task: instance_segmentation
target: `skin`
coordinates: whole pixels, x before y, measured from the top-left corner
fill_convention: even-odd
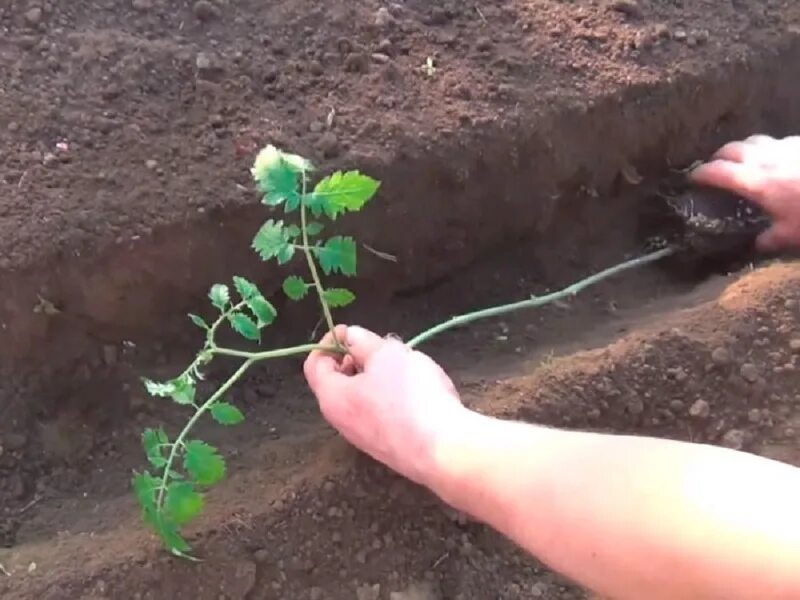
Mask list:
[[[618,600],[662,599],[771,600],[800,598],[800,468],[745,453],[706,445],[639,437],[558,430],[483,416],[464,407],[451,380],[435,362],[396,339],[384,338],[362,328],[340,326],[335,333],[350,351],[343,359],[316,351],[308,357],[303,371],[325,417],[350,443],[407,478],[426,487],[450,505],[497,529],[555,570],[600,595]],[[698,182],[728,188],[763,206],[773,216],[773,225],[758,242],[765,251],[800,246],[800,138],[775,139],[759,136],[728,145],[690,175]]]

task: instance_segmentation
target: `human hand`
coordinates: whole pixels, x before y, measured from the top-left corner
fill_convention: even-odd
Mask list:
[[[711,161],[693,170],[689,177],[696,183],[726,189],[751,201],[765,210],[772,219],[772,226],[758,237],[757,244],[762,251],[774,251],[786,248],[800,248],[800,136],[777,139],[763,135],[754,135],[745,140],[729,143],[716,152]]]
[[[327,421],[355,446],[399,473],[420,484],[428,485],[435,472],[434,455],[437,442],[448,429],[457,426],[458,416],[466,411],[451,380],[439,366],[426,355],[412,350],[399,340],[382,338],[364,328],[339,326],[336,330],[336,337],[349,350],[347,355],[338,357],[321,351],[312,352],[305,362],[304,373]],[[322,345],[331,344],[333,339],[330,333],[322,340]]]

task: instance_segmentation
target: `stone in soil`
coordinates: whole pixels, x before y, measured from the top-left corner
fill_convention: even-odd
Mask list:
[[[759,379],[759,373],[758,369],[754,364],[750,363],[744,363],[740,368],[740,374],[744,380],[750,383],[756,383]]]
[[[198,0],[193,7],[193,12],[199,21],[207,22],[219,18],[220,14],[220,10],[211,2],[207,0]]]
[[[702,418],[707,418],[710,414],[710,405],[704,400],[700,399],[695,401],[689,409],[689,415],[693,417]]]

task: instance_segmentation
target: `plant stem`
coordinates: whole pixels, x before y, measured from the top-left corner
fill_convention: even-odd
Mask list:
[[[249,352],[226,348],[222,348],[216,347],[211,350],[212,354],[250,359],[254,362],[276,358],[286,357],[318,350],[328,352],[341,353],[341,348],[337,346],[325,346],[317,344],[307,344],[297,346],[278,349],[260,352]]]
[[[184,443],[185,438],[203,414],[237,381],[238,381],[247,370],[255,361],[252,357],[244,362],[230,378],[211,396],[202,404],[186,424],[183,429],[173,443],[166,465],[164,467],[162,479],[156,504],[156,510],[160,512],[163,506],[164,497],[172,465],[177,455],[178,450]]]
[[[324,297],[324,290],[309,243],[307,228],[306,199],[307,187],[307,179],[304,171],[302,174],[302,192],[300,206],[301,232],[302,232],[303,249],[318,298],[330,332],[337,346],[341,346],[335,334],[335,326],[331,312],[328,304]]]
[[[493,317],[523,309],[542,306],[560,299],[576,295],[588,287],[622,272],[634,268],[653,262],[675,253],[675,248],[668,247],[614,266],[599,272],[573,284],[559,291],[542,296],[535,296],[525,300],[472,312],[454,317],[427,330],[417,335],[406,344],[413,348],[424,342],[445,331],[480,320]]]

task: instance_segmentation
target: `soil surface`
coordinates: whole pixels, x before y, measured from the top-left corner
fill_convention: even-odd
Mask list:
[[[138,437],[145,425],[181,426],[186,414],[145,397],[138,376],[168,377],[180,371],[198,342],[184,314],[199,311],[209,284],[242,273],[274,292],[277,275],[256,261],[248,242],[267,214],[254,195],[247,170],[258,147],[270,142],[313,159],[321,169],[358,168],[384,181],[375,205],[337,227],[361,240],[359,303],[339,317],[406,337],[454,313],[543,293],[644,252],[651,237],[664,234],[658,194],[665,180],[730,138],[763,132],[781,135],[800,129],[800,88],[786,72],[800,61],[800,10],[796,2],[612,0],[348,1],[5,0],[0,7],[0,474],[0,590],[2,598],[467,600],[588,597],[483,526],[472,522],[352,451],[323,424],[293,361],[260,367],[232,395],[248,419],[234,430],[202,432],[227,455],[232,474],[208,499],[208,510],[190,536],[204,562],[198,566],[166,557],[141,523],[128,493],[129,473],[143,463]],[[424,347],[455,376],[466,402],[482,411],[557,426],[662,436],[726,445],[800,464],[798,385],[800,339],[800,267],[790,262],[742,269],[743,263],[688,255],[605,282],[567,302],[450,332]],[[270,343],[310,339],[316,318],[312,307],[291,309],[276,295],[281,318]],[[370,249],[395,256],[387,262]]]

